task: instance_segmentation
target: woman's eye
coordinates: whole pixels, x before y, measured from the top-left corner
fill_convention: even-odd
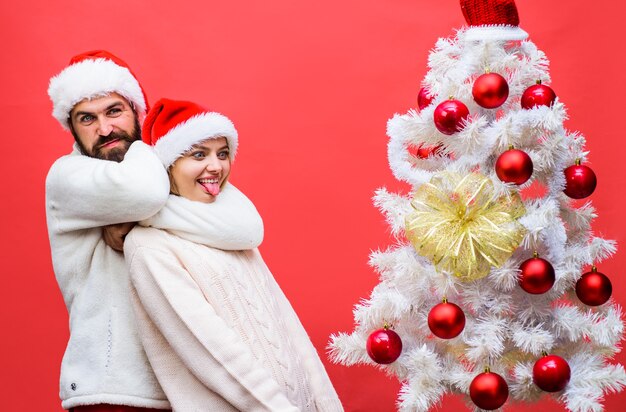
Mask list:
[[[218,158],[221,160],[226,160],[228,157],[229,153],[227,151],[223,151],[218,153]]]
[[[205,157],[203,152],[199,151],[200,152],[193,152],[191,156],[196,159],[203,159]]]

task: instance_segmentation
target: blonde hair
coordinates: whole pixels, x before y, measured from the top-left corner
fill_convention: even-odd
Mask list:
[[[170,194],[177,195],[175,196],[180,196],[171,172],[172,168],[176,162],[175,162],[167,168],[167,172],[170,183]]]

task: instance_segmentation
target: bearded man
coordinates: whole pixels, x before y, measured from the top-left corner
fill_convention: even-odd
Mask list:
[[[129,276],[122,253],[124,236],[135,222],[150,217],[164,205],[169,193],[169,181],[166,171],[150,147],[141,142],[140,127],[147,109],[145,93],[126,63],[107,51],[93,51],[74,56],[67,67],[51,79],[48,92],[53,104],[53,117],[74,136],[75,144],[71,153],[60,158],[52,165],[46,180],[46,214],[54,271],[69,313],[70,337],[61,365],[60,392],[62,407],[76,412],[99,411],[146,411],[150,409],[170,409],[169,404],[150,367],[136,331],[131,304]]]

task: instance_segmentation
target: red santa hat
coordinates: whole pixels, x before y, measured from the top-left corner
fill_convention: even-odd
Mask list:
[[[487,41],[491,40],[496,41],[523,40],[527,38],[528,34],[519,27],[519,17],[514,0],[461,0],[461,9],[469,27],[465,32],[465,40],[470,41]]]
[[[230,160],[234,160],[238,144],[238,134],[232,122],[225,116],[216,112],[211,112],[196,103],[185,101],[178,101],[164,98],[157,101],[147,114],[142,130],[142,139],[145,143],[154,146],[155,151],[165,167],[169,167],[183,154],[188,151],[195,145],[209,139],[225,137],[228,143]]]
[[[85,99],[91,99],[105,96],[114,92],[126,98],[133,106],[141,121],[148,109],[147,100],[144,91],[126,63],[114,55],[104,50],[96,50],[79,54],[72,58],[68,66],[50,80],[48,94],[53,104],[53,110],[52,114],[61,124],[65,129],[69,130],[69,119],[71,111],[75,105]]]

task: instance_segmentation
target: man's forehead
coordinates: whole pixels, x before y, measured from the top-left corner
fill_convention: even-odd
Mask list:
[[[99,111],[104,110],[109,107],[116,104],[124,104],[130,106],[129,101],[125,98],[117,93],[113,92],[102,96],[99,96],[88,99],[84,99],[77,103],[72,110],[71,114],[79,112],[95,112]]]

